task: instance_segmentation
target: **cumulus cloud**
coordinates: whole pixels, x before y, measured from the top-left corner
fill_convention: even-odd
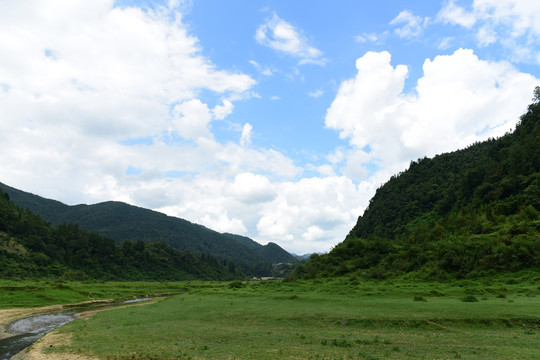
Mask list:
[[[373,181],[372,177],[384,177],[405,169],[409,162],[423,156],[430,156],[464,147],[474,142],[502,135],[514,127],[519,117],[525,110],[532,90],[539,80],[530,75],[519,72],[506,62],[492,62],[480,60],[471,50],[460,49],[453,54],[426,60],[423,67],[424,74],[418,81],[415,92],[407,94],[403,92],[404,82],[408,74],[407,67],[400,65],[392,67],[390,54],[386,52],[369,52],[357,60],[357,76],[341,83],[337,96],[326,113],[326,125],[339,131],[342,138],[347,138],[353,149],[346,157],[345,173],[353,178],[361,179],[367,175],[369,166],[380,169],[369,177],[369,181]]]
[[[271,18],[267,19],[265,23],[259,26],[255,35],[255,39],[261,44],[277,51],[300,59],[300,64],[312,63],[321,65],[326,62],[322,57],[322,51],[310,45],[308,40],[302,32],[289,23],[277,16],[277,14],[273,14]]]
[[[370,143],[370,137],[374,134],[382,135],[386,130],[384,122],[387,114],[393,112],[395,107],[399,105],[399,95],[403,88],[405,79],[407,75],[407,67],[401,64],[394,69],[390,64],[391,55],[387,52],[369,52],[355,62],[358,73],[355,78],[344,81],[340,86],[338,93],[327,113],[325,122],[328,127],[340,130],[340,137],[345,138],[350,138],[351,142],[360,148]],[[359,115],[369,115],[368,119]]]
[[[368,201],[366,188],[370,186],[366,184],[355,185],[349,178],[342,176],[305,178],[295,182],[283,182],[275,185],[276,197],[262,208],[260,219],[257,224],[257,228],[261,237],[281,244],[292,251],[300,251],[308,246],[316,251],[327,251],[331,245],[343,240],[343,236],[351,229],[361,211],[362,206],[366,206]]]

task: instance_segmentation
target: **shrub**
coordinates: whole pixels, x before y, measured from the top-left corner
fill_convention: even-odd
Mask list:
[[[479,300],[473,295],[469,295],[465,296],[462,300],[464,302],[478,302]]]

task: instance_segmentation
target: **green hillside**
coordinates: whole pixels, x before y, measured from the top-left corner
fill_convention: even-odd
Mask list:
[[[142,242],[124,241],[120,247],[111,239],[98,234],[82,230],[78,225],[72,224],[54,227],[29,211],[11,203],[9,195],[0,189],[0,278],[40,278],[79,279],[148,280],[179,280],[200,279],[227,280],[241,278],[245,275],[231,263],[224,262],[212,256],[201,256],[188,251],[179,250],[162,243],[149,244]]]
[[[258,243],[247,237],[228,233],[223,234],[250,248],[254,250],[260,256],[274,264],[281,263],[297,263],[298,259],[286,251],[278,245],[272,242],[265,245],[264,246]]]
[[[405,274],[442,280],[450,278],[473,277],[540,267],[540,88],[536,87],[534,100],[513,132],[502,137],[475,144],[462,150],[412,162],[408,170],[393,177],[377,190],[368,207],[344,241],[336,246],[328,255],[314,256],[291,275],[289,279],[345,275],[382,278]]]
[[[245,274],[256,276],[269,276],[273,274],[272,263],[281,262],[291,256],[279,246],[272,251],[265,251],[263,246],[248,238],[230,234],[220,234],[201,225],[195,224],[183,219],[168,216],[158,212],[118,202],[111,201],[92,205],[81,205],[69,206],[57,201],[43,198],[8,186],[0,183],[0,187],[10,196],[12,201],[22,207],[29,209],[54,225],[77,223],[84,230],[97,232],[102,235],[114,239],[118,245],[127,240],[150,242],[162,242],[178,249],[187,250],[200,254],[208,254],[231,261],[238,265]]]

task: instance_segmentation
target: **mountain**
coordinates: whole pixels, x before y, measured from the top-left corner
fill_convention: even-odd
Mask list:
[[[70,280],[100,279],[107,280],[190,280],[194,279],[223,280],[241,279],[245,276],[231,263],[224,262],[212,256],[200,255],[187,251],[175,249],[163,243],[150,243],[126,241],[118,247],[112,239],[82,229],[76,224],[65,224],[54,227],[38,216],[10,201],[10,196],[0,189],[0,278],[50,278]]]
[[[300,255],[296,254],[293,253],[292,255],[300,261],[303,261],[309,259],[313,254],[318,255],[324,254],[321,252],[317,252],[319,253],[312,253],[304,254]]]
[[[295,257],[286,251],[278,245],[272,242],[270,242],[264,246],[258,243],[247,237],[242,236],[228,233],[223,234],[233,239],[238,242],[243,244],[254,250],[257,254],[266,259],[270,261],[274,264],[281,263],[297,263],[298,261]]]
[[[272,264],[277,260],[286,259],[288,253],[277,245],[273,247],[274,251],[265,251],[263,246],[248,238],[230,234],[220,234],[201,225],[195,224],[183,219],[168,216],[158,212],[118,202],[112,201],[91,205],[81,205],[69,206],[57,201],[48,199],[16,189],[0,183],[0,187],[9,195],[12,201],[20,206],[29,210],[55,225],[75,223],[85,230],[97,232],[102,235],[114,239],[118,244],[127,239],[136,241],[153,242],[162,242],[175,248],[190,251],[201,254],[210,254],[236,263],[246,275],[261,276],[268,276],[272,274]]]
[[[474,277],[525,269],[538,269],[540,262],[540,87],[535,89],[535,101],[521,118],[514,131],[499,138],[475,144],[465,149],[411,162],[409,169],[394,176],[377,190],[368,207],[343,242],[337,245],[329,254],[312,256],[308,262],[295,270],[288,279],[349,275],[376,278],[384,278],[403,274],[441,280],[452,278]]]

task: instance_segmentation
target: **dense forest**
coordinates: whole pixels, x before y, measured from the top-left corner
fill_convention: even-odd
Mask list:
[[[92,205],[81,205],[69,206],[57,201],[40,197],[8,186],[0,183],[0,187],[11,197],[11,201],[24,208],[28,209],[53,225],[70,224],[77,224],[83,229],[95,232],[112,239],[119,245],[125,240],[142,241],[146,243],[161,242],[177,249],[185,250],[199,254],[207,254],[233,262],[247,275],[254,276],[273,276],[276,263],[295,263],[296,259],[276,244],[261,245],[250,239],[242,236],[230,234],[222,234],[198,224],[150,210],[115,201],[110,201]]]
[[[38,216],[10,201],[9,195],[0,189],[0,278],[54,278],[67,279],[162,280],[184,280],[195,279],[222,280],[241,279],[245,276],[235,264],[209,255],[200,255],[187,251],[179,250],[160,242],[148,243],[141,241],[125,241],[118,247],[112,239],[84,230],[75,224],[53,226]]]
[[[540,88],[536,87],[534,100],[513,131],[500,138],[474,144],[465,149],[411,162],[408,170],[394,176],[377,190],[368,207],[343,242],[334,247],[329,254],[314,256],[304,265],[296,269],[289,279],[347,275],[374,278],[385,278],[403,274],[441,280],[452,278],[477,277],[491,274],[540,267]]]

